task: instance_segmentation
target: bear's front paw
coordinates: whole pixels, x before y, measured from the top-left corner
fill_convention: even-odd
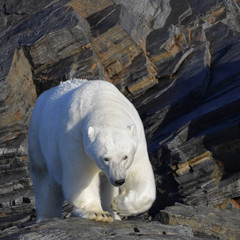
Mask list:
[[[96,221],[101,222],[111,222],[113,221],[113,217],[112,216],[109,212],[103,211],[87,211],[89,210],[84,211],[77,209],[75,209],[73,213],[73,215],[79,217]]]

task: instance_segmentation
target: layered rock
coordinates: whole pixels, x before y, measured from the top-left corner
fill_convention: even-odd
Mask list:
[[[239,223],[240,218],[240,214],[239,210],[231,211],[233,210],[221,210],[209,207],[205,208],[198,206],[199,207],[194,207],[182,205],[178,205],[174,206],[168,207],[166,209],[162,210],[158,216],[159,221],[165,224],[175,225],[182,224],[186,224],[191,227],[194,233],[200,237],[206,237],[207,239],[211,238],[220,239],[238,239],[240,234]]]
[[[193,1],[184,5],[171,0],[172,7],[174,6],[163,28],[152,31],[147,37],[146,48],[149,58],[155,65],[159,84],[134,101],[142,117],[146,130],[149,146],[149,151],[153,160],[157,165],[156,172],[159,172],[159,192],[165,202],[170,195],[169,205],[172,200],[195,205],[214,205],[219,204],[227,198],[234,198],[238,199],[240,195],[238,186],[239,166],[238,162],[239,154],[239,73],[237,56],[239,48],[238,49],[239,34],[233,25],[237,20],[237,16],[234,11],[228,11],[233,5],[239,8],[238,3],[234,1],[219,1],[217,5],[215,1],[200,4]],[[235,190],[230,190],[234,184]]]
[[[32,192],[32,184],[30,178],[27,150],[27,144],[26,140],[27,128],[29,122],[31,111],[36,99],[36,91],[33,83],[32,76],[31,66],[24,52],[24,48],[17,48],[14,53],[12,63],[5,81],[6,91],[1,93],[4,98],[1,102],[0,139],[0,197],[1,195],[0,207],[1,225],[8,226],[7,222],[19,215],[25,217],[28,213],[32,212],[34,200]]]

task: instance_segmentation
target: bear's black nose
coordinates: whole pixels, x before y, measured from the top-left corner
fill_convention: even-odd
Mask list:
[[[125,179],[122,179],[118,180],[114,181],[114,182],[116,186],[120,186],[125,183]]]

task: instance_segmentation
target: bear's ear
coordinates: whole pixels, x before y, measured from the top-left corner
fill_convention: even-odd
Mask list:
[[[90,126],[88,129],[88,137],[92,143],[93,141],[94,143],[95,137],[95,132],[94,128]]]
[[[131,137],[132,136],[135,136],[136,134],[136,126],[133,124],[127,127],[130,132]]]

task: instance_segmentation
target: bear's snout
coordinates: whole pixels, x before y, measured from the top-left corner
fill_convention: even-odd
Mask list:
[[[118,180],[114,181],[114,182],[116,186],[120,186],[124,184],[125,183],[125,179],[122,179]]]

